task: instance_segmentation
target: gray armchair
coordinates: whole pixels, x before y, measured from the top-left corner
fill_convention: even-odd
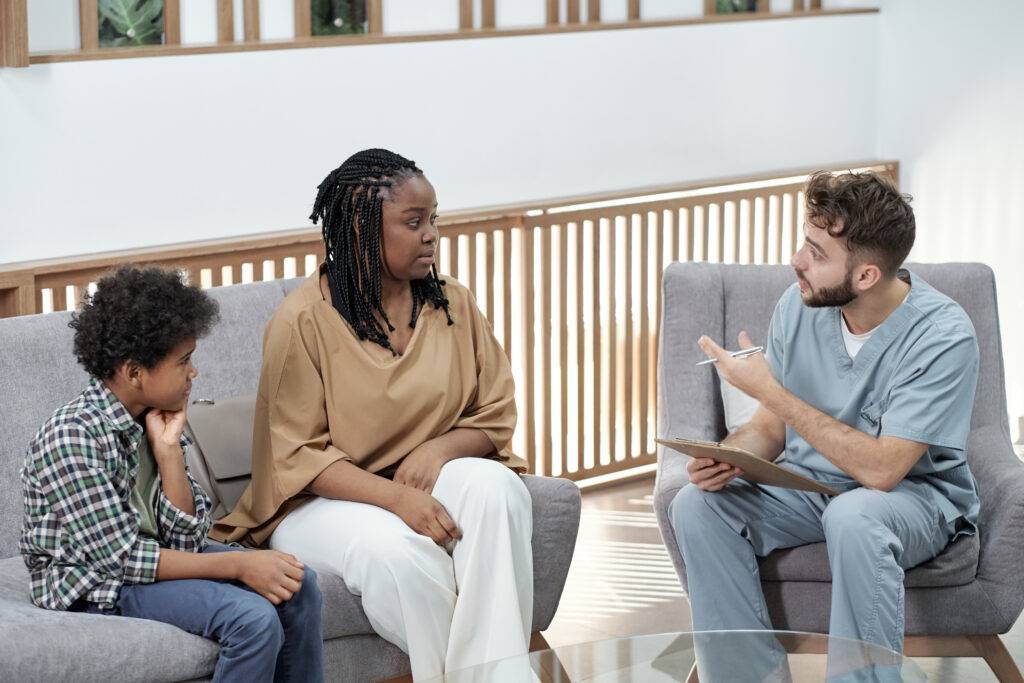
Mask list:
[[[981,502],[979,534],[954,541],[935,559],[906,573],[905,652],[911,656],[983,657],[1000,681],[1022,681],[1021,675],[998,635],[1006,633],[1024,610],[1024,480],[1024,464],[1015,456],[1010,442],[994,278],[990,268],[977,264],[910,265],[910,269],[962,305],[976,328],[982,360],[968,447],[969,464],[978,484]],[[658,367],[659,436],[719,440],[726,435],[717,374],[693,363],[703,357],[695,343],[701,334],[733,343],[741,329],[746,329],[757,343],[764,340],[775,303],[794,277],[790,267],[676,263],[665,271],[663,320]],[[819,543],[776,552],[760,560],[762,585],[775,629],[824,633],[828,631],[831,579],[825,544]],[[684,455],[661,448],[659,453],[654,502],[660,529],[684,587],[687,575],[667,511],[673,497],[688,481]]]

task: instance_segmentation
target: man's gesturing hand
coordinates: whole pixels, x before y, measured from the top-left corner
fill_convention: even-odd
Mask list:
[[[757,400],[761,401],[765,392],[778,382],[772,374],[771,368],[763,354],[755,353],[745,357],[735,358],[707,336],[702,336],[697,342],[708,357],[716,361],[715,366],[720,376],[730,384]],[[743,330],[738,337],[740,349],[750,348],[754,346],[748,334]]]

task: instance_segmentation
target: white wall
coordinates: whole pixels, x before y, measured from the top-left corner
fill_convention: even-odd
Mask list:
[[[437,186],[443,210],[876,157],[875,59],[877,14],[523,37],[66,63],[0,70],[0,263],[305,226],[317,182],[351,153],[367,146],[387,146],[419,162]],[[845,85],[831,98],[820,97],[811,86],[827,77]]]
[[[913,195],[918,228],[917,244],[911,258],[926,261],[980,261],[989,264],[996,272],[1012,429],[1017,430],[1017,416],[1024,415],[1024,227],[1024,42],[1020,39],[1024,18],[1024,4],[1016,0],[965,3],[952,0],[934,0],[926,6],[912,0],[885,0],[880,15],[878,116],[881,154],[901,161],[902,188]]]

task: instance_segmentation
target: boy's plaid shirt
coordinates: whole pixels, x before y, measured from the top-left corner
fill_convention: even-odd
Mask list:
[[[129,501],[139,467],[137,449],[146,434],[115,395],[95,378],[78,398],[56,411],[31,442],[21,474],[25,516],[19,548],[30,573],[31,597],[36,606],[65,610],[81,597],[103,609],[114,609],[121,585],[154,582],[161,547],[194,552],[202,551],[210,524],[211,500],[186,470],[195,501],[196,515],[188,515],[174,506],[161,490],[156,511],[160,538],[154,539],[138,533],[138,518]],[[183,452],[192,444],[184,435],[181,442]]]

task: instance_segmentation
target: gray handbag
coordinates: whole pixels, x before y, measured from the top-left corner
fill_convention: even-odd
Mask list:
[[[252,433],[256,396],[245,396],[218,400],[202,399],[194,400],[189,408],[186,432],[193,442],[188,458],[188,463],[194,478],[207,491],[214,503],[212,516],[216,520],[226,516],[234,507],[250,481],[252,465]]]

